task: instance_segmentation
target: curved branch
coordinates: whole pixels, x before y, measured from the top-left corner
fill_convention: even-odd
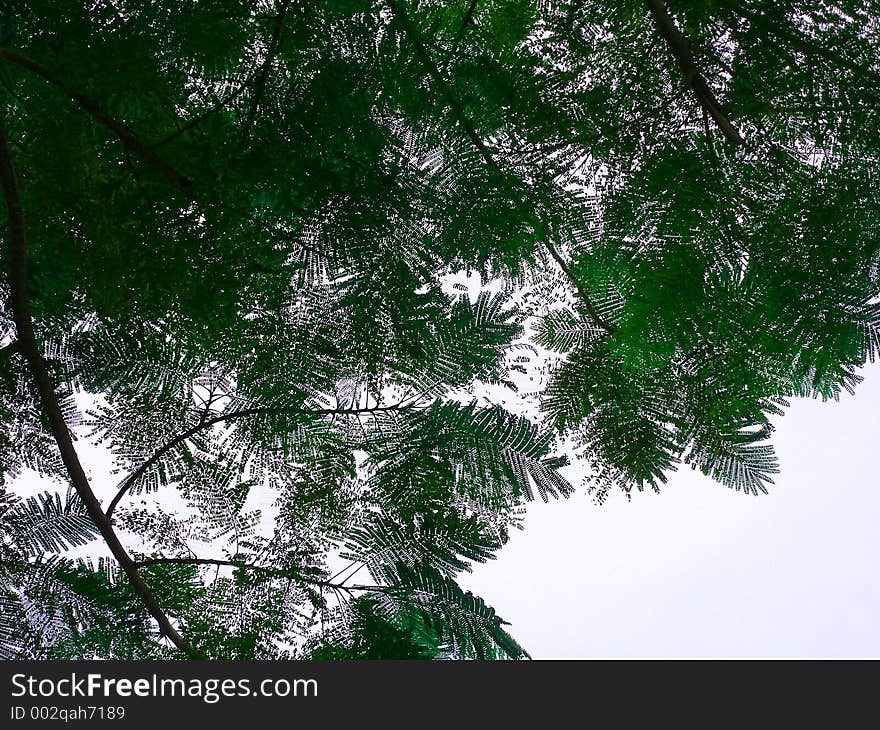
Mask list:
[[[412,406],[407,406],[400,403],[389,406],[377,406],[359,409],[289,409],[265,407],[258,407],[225,413],[210,419],[205,419],[167,442],[156,451],[132,473],[125,480],[108,506],[105,516],[109,519],[119,502],[143,474],[168,452],[198,433],[220,423],[255,415],[294,413],[306,415],[349,415],[403,410]]]
[[[162,609],[113,529],[90,485],[79,459],[55,392],[55,388],[37,344],[27,291],[27,246],[24,214],[14,165],[10,151],[5,127],[0,119],[0,184],[3,188],[8,215],[8,226],[10,237],[10,300],[20,351],[28,363],[33,380],[69,478],[84,504],[88,513],[125,573],[134,591],[138,594],[164,634],[182,651],[192,658],[202,658],[201,654],[178,632]]]
[[[191,181],[164,161],[154,149],[170,140],[167,137],[151,147],[143,143],[131,129],[103,113],[95,102],[73,89],[52,71],[34,60],[0,46],[0,61],[4,61],[28,70],[41,77],[67,94],[69,98],[94,118],[97,123],[111,131],[121,142],[125,148],[156,169],[174,186],[189,195],[190,199],[198,202],[203,199],[204,191],[197,191]],[[274,236],[278,233],[272,230],[253,212],[242,207],[238,211],[247,221],[268,235]]]
[[[664,39],[691,89],[704,110],[708,113],[727,139],[734,144],[741,146],[745,143],[741,136],[730,120],[710,88],[706,80],[695,63],[688,41],[678,28],[669,13],[665,2],[661,0],[645,0],[659,34]]]
[[[336,583],[311,579],[299,575],[294,571],[268,567],[239,561],[220,559],[198,558],[148,558],[135,563],[139,567],[147,567],[153,565],[171,564],[190,565],[206,565],[239,568],[267,574],[279,577],[287,577],[295,579],[302,583],[333,589],[352,591],[356,590],[363,591],[386,592],[388,588],[381,586],[357,585],[347,586],[343,583]]]
[[[152,149],[139,140],[130,128],[105,114],[94,101],[74,89],[54,72],[36,61],[9,49],[0,46],[0,60],[30,71],[61,90],[75,103],[92,117],[96,122],[110,131],[119,139],[123,146],[145,162],[153,167],[180,190],[189,190],[192,182],[167,163]]]

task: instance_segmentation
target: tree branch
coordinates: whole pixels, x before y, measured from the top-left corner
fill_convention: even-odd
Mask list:
[[[713,120],[727,139],[734,144],[742,146],[745,142],[724,111],[695,62],[687,39],[679,30],[669,13],[665,2],[661,0],[646,0],[650,12],[658,32],[666,42],[693,93],[703,108]]]
[[[296,573],[295,571],[268,567],[239,561],[220,559],[198,558],[148,558],[134,563],[139,567],[147,567],[153,565],[171,564],[188,565],[206,565],[237,568],[255,571],[274,576],[292,578],[302,583],[333,589],[351,591],[357,590],[362,591],[384,592],[388,588],[381,586],[356,585],[348,586],[343,583],[334,583],[330,581],[323,581],[307,578]]]
[[[460,33],[464,31],[469,23],[471,23],[476,7],[478,3],[478,0],[472,0],[468,9],[462,20],[460,31]]]
[[[220,423],[256,415],[279,414],[287,413],[309,415],[350,415],[403,410],[414,406],[399,403],[389,406],[378,406],[356,409],[290,409],[259,407],[224,413],[210,419],[203,420],[166,443],[158,449],[132,473],[127,477],[108,506],[105,518],[110,519],[116,507],[123,497],[146,472],[152,466],[168,452],[200,432]]]
[[[566,276],[575,287],[581,300],[584,305],[591,320],[601,329],[608,333],[613,333],[615,329],[613,325],[599,315],[588,294],[574,275],[565,259],[561,255],[551,241],[547,240],[544,244],[548,252]]]
[[[36,61],[11,50],[0,47],[0,59],[34,73],[61,90],[75,103],[98,123],[114,134],[125,147],[146,163],[153,167],[176,187],[182,190],[188,190],[191,186],[191,181],[168,164],[152,149],[139,140],[135,133],[127,126],[113,119],[103,112],[93,100],[75,90],[54,72]]]
[[[156,565],[169,564],[192,565],[211,565],[249,569],[261,572],[286,576],[299,577],[293,571],[256,565],[239,561],[220,559],[198,558],[195,557],[191,558],[148,558],[134,562],[138,568]],[[305,582],[313,583],[316,581],[311,581],[306,579]]]
[[[410,42],[415,49],[427,72],[438,88],[461,126],[472,143],[490,167],[497,170],[497,166],[490,152],[481,139],[465,114],[462,108],[452,93],[445,79],[438,68],[433,62],[417,31],[402,6],[395,0],[386,0],[393,13],[400,21]]]
[[[250,130],[254,121],[264,92],[272,61],[276,55],[286,13],[290,4],[290,0],[282,0],[275,21],[267,53],[256,81],[254,93],[246,120],[245,129]]]
[[[69,478],[84,504],[89,516],[96,526],[125,573],[133,589],[142,599],[148,611],[158,623],[161,633],[165,635],[182,651],[192,658],[202,658],[201,653],[182,637],[161,608],[151,590],[140,575],[135,564],[121,543],[92,489],[79,460],[50,376],[37,344],[27,291],[27,247],[25,221],[17,177],[8,142],[5,126],[0,119],[0,185],[2,185],[7,209],[10,240],[10,301],[21,353],[27,360],[33,380]]]
[[[472,19],[479,0],[472,0],[463,18],[458,31],[454,39],[450,50],[447,57],[447,62],[454,56],[462,39],[467,31],[469,25],[472,24]]]
[[[157,149],[166,145],[200,125],[200,124],[231,104],[236,99],[242,94],[247,85],[243,84],[226,99],[221,99],[215,100],[214,106],[208,109],[201,114],[196,116],[171,133],[151,145],[151,149]]]
[[[487,165],[498,175],[503,177],[502,173],[491,153],[477,133],[473,125],[456,99],[439,69],[434,63],[428,51],[422,42],[418,32],[398,0],[386,0],[393,14],[399,19],[409,40],[430,77],[437,86],[460,125],[471,142],[483,158]],[[568,264],[551,241],[547,240],[542,242],[551,257],[574,286],[583,302],[590,317],[596,326],[608,333],[613,332],[614,327],[598,315],[587,292],[574,275]]]
[[[290,0],[285,0],[276,16],[271,39],[267,51],[267,55],[256,76],[243,83],[226,100],[216,100],[213,106],[191,120],[151,146],[156,149],[167,144],[196,127],[222,109],[226,108],[244,92],[250,82],[256,80],[252,101],[250,105],[245,126],[246,130],[250,130],[257,113],[259,104],[265,88],[271,63],[276,54],[285,15],[290,4]]]

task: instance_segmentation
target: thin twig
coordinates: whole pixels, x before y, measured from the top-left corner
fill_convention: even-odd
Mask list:
[[[271,66],[277,51],[286,13],[290,4],[290,0],[282,0],[274,23],[271,40],[261,69],[256,81],[254,93],[246,120],[245,129],[250,130],[256,117],[257,112],[262,99]]]
[[[246,87],[246,84],[242,83],[227,99],[217,100],[213,106],[190,120],[179,128],[165,137],[151,145],[152,149],[157,149],[171,142],[195,128],[221,110],[226,108],[242,94]]]
[[[246,562],[223,559],[197,558],[146,558],[135,563],[139,567],[148,567],[154,565],[172,564],[185,565],[206,565],[250,570],[275,577],[282,577],[291,578],[301,583],[318,586],[332,590],[385,592],[389,589],[385,586],[371,585],[361,585],[347,586],[342,583],[332,583],[332,578],[328,581],[309,578],[298,574],[293,570],[288,570],[268,567]]]
[[[147,470],[169,451],[200,432],[220,423],[258,415],[330,415],[362,413],[372,413],[402,410],[413,406],[398,403],[388,406],[379,406],[363,409],[291,409],[264,407],[258,407],[221,414],[213,418],[201,421],[194,426],[175,437],[159,448],[129,476],[125,480],[108,506],[105,516],[109,519],[121,499]]]
[[[664,39],[691,89],[699,102],[729,141],[740,146],[744,144],[743,139],[718,101],[695,62],[688,41],[680,31],[669,13],[665,2],[661,0],[646,0],[650,12],[658,32]]]
[[[433,62],[416,29],[398,0],[386,0],[393,14],[399,19],[409,40],[430,77],[436,85],[468,138],[483,158],[486,163],[499,177],[504,177],[492,154],[478,134],[456,98],[439,69]],[[543,244],[552,258],[577,290],[591,319],[601,329],[609,333],[613,332],[613,326],[598,315],[587,292],[573,274],[568,264],[551,241],[545,240]]]

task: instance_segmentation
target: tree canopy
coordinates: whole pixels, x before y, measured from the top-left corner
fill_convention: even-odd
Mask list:
[[[582,486],[600,501],[612,490],[659,489],[676,466],[689,465],[735,491],[759,495],[778,471],[770,421],[795,397],[837,398],[860,382],[858,371],[880,349],[880,5],[874,0],[418,0],[259,0],[4,0],[0,5],[0,223],[0,656],[49,658],[521,658],[527,656],[492,607],[460,586],[456,577],[500,550],[531,499],[567,497]],[[112,454],[114,474],[86,474],[78,453],[91,440]],[[27,471],[47,482],[39,496],[19,496],[14,480]],[[569,456],[582,461],[586,484],[569,484]],[[78,558],[91,540],[106,542],[106,557]]]

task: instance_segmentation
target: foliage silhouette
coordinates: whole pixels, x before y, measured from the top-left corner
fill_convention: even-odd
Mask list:
[[[745,494],[765,493],[779,467],[770,442],[773,421],[794,397],[837,398],[860,382],[857,370],[880,353],[880,53],[880,7],[875,1],[619,0],[386,0],[270,1],[6,0],[0,7],[0,178],[4,195],[0,290],[0,656],[50,658],[526,658],[495,611],[456,582],[474,563],[492,559],[521,521],[526,501],[570,496],[567,452],[585,457],[590,491],[657,489],[682,462]],[[78,444],[90,440],[110,453],[119,482],[108,492],[106,473],[86,474]],[[35,497],[18,497],[15,480],[28,470],[52,488]]]

